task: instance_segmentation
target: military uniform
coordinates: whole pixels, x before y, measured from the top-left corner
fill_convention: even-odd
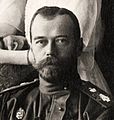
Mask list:
[[[65,87],[62,91],[58,91],[57,93],[53,94],[45,94],[41,92],[40,91],[38,85],[39,87],[39,80],[35,79],[37,80],[31,81],[33,82],[24,83],[20,85],[9,88],[1,92],[1,96],[0,105],[1,103],[0,112],[0,120],[113,120],[110,109],[112,105],[113,101],[111,97],[106,93],[94,85],[89,82],[86,82],[82,81],[81,84],[71,91],[70,89]]]

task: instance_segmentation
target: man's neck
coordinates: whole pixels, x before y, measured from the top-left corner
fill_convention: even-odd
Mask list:
[[[43,79],[43,78],[39,76],[40,83],[39,88],[42,93],[47,94],[55,94],[61,91],[66,90],[70,90],[76,88],[76,85],[80,84],[80,78],[78,74],[75,74],[75,77],[74,75],[72,76],[68,76],[63,80],[62,78],[58,78],[58,82],[48,82],[48,81]]]

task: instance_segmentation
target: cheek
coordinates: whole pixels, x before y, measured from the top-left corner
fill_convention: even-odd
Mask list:
[[[74,47],[70,46],[66,47],[60,48],[58,50],[59,56],[64,57],[66,58],[71,56],[77,52],[74,50]]]
[[[33,55],[36,61],[36,63],[38,63],[43,59],[44,59],[45,52],[43,50],[39,49],[35,46],[36,47],[32,47],[32,50],[34,55]]]

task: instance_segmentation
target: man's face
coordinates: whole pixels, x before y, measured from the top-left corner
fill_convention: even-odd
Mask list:
[[[74,58],[74,57],[76,53],[76,48],[75,50],[76,43],[74,37],[74,24],[70,17],[67,15],[59,15],[54,18],[55,19],[48,20],[40,15],[37,15],[33,23],[31,31],[32,35],[32,41],[31,45],[32,47],[35,59],[35,63],[32,65],[39,71],[43,77],[48,79],[52,78],[56,78],[58,76],[63,72],[71,69],[72,65],[76,58]]]

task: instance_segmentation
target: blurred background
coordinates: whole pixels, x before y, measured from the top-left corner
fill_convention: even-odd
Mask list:
[[[105,29],[104,30],[104,36],[98,47],[98,49],[96,51],[96,60],[100,68],[103,73],[103,74],[109,85],[109,87],[110,87],[113,94],[114,96],[114,0],[102,0],[102,9],[101,13],[102,17],[102,22]]]

